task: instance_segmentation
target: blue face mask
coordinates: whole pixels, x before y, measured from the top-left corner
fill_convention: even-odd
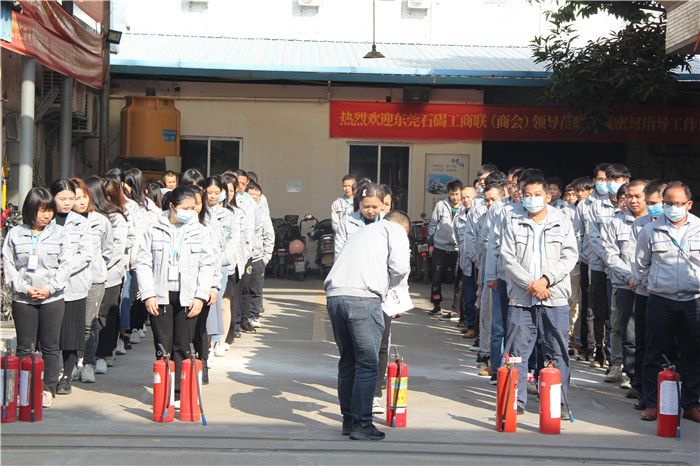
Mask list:
[[[616,196],[619,190],[619,189],[622,185],[622,183],[612,182],[608,181],[610,182],[607,182],[607,186],[608,192]]]
[[[479,194],[483,193],[484,190],[483,189],[480,184],[479,184],[477,188],[477,190]]]
[[[528,212],[532,213],[536,213],[541,211],[545,207],[544,202],[544,197],[526,197],[522,199],[523,206]]]
[[[599,194],[603,195],[608,193],[608,187],[606,182],[596,182],[596,190]]]
[[[218,201],[218,203],[222,203],[223,202],[227,199],[227,195],[225,191],[222,191],[220,194]]]
[[[655,205],[647,205],[646,207],[647,211],[652,217],[657,218],[661,216],[664,213],[662,204],[657,204]]]
[[[185,210],[176,209],[175,216],[176,219],[180,222],[184,224],[186,224],[190,222],[197,215],[196,211],[192,210],[185,211]]]
[[[681,220],[686,216],[687,212],[685,207],[669,206],[664,206],[663,211],[664,215],[672,222],[677,222]]]

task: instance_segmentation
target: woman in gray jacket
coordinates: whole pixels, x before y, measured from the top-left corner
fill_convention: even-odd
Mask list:
[[[4,269],[7,282],[13,290],[12,312],[16,330],[17,342],[17,356],[22,360],[29,356],[40,339],[43,359],[45,363],[42,406],[47,407],[51,405],[58,384],[59,362],[59,336],[64,311],[63,288],[71,273],[66,266],[69,250],[65,246],[64,229],[52,222],[56,209],[51,195],[45,188],[33,188],[28,194],[22,207],[23,224],[16,226],[9,231],[3,246]]]
[[[206,229],[197,219],[195,208],[196,200],[194,191],[187,187],[178,187],[169,194],[169,209],[152,225],[146,229],[139,245],[135,269],[139,293],[150,316],[157,358],[163,357],[159,344],[170,354],[175,364],[175,399],[179,400],[180,377],[182,361],[188,356],[189,346],[193,341],[197,318],[203,307],[209,300],[213,284],[214,271],[213,241]]]
[[[75,184],[67,179],[59,179],[54,182],[50,188],[56,207],[55,223],[63,227],[65,240],[64,245],[70,252],[68,266],[70,277],[66,283],[64,292],[65,310],[61,325],[60,338],[60,347],[63,359],[63,374],[57,386],[57,394],[66,395],[72,393],[71,378],[79,378],[79,373],[76,369],[78,360],[78,353],[85,350],[85,341],[86,300],[91,283],[90,264],[92,260],[93,248],[81,246],[88,239],[89,224],[86,218],[72,211],[75,201]]]

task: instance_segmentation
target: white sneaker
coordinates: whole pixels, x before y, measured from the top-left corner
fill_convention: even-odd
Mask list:
[[[180,400],[176,400],[173,405],[174,407],[174,409],[179,410],[181,406],[181,402]]]
[[[621,383],[620,387],[624,389],[628,389],[628,390],[632,388],[630,378],[625,374],[622,375]]]
[[[118,339],[115,350],[115,354],[118,355],[124,355],[126,354],[126,350],[122,338],[118,338]]]
[[[372,414],[376,414],[380,415],[385,413],[385,410],[382,404],[382,398],[380,397],[374,397],[373,402],[372,410]]]
[[[251,320],[250,318],[250,322],[253,328],[258,328],[261,326],[259,321],[260,320],[256,318],[252,318]]]
[[[140,343],[140,340],[139,331],[135,329],[133,329],[130,338],[130,343],[132,344],[136,344]]]
[[[73,369],[71,376],[71,381],[75,381],[79,380],[81,371],[81,368],[76,365]]]
[[[106,374],[108,370],[108,366],[106,360],[101,358],[96,360],[95,370],[94,368],[96,374]]]
[[[214,355],[214,351],[215,350],[211,349],[208,356],[206,363],[208,368],[211,369],[213,366]]]
[[[215,357],[221,357],[225,356],[225,350],[219,341],[216,344],[213,352]]]
[[[139,330],[135,333],[138,333],[140,339],[141,338],[145,338],[146,334],[146,333],[143,329]]]
[[[612,366],[610,370],[606,376],[604,377],[604,381],[606,382],[613,383],[618,382],[622,380],[622,371],[620,366]]]
[[[80,372],[80,381],[84,383],[95,383],[96,381],[95,376],[95,372],[94,368],[89,363],[83,366]]]
[[[230,349],[230,344],[223,342],[225,343],[221,343],[222,346],[225,351],[229,351]]]

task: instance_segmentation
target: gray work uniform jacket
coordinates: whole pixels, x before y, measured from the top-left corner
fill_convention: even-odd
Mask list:
[[[224,263],[227,259],[223,253],[222,246],[223,238],[226,229],[217,218],[215,212],[208,210],[204,220],[204,227],[212,241],[211,245],[213,256],[212,266],[214,271],[212,278],[212,292],[219,294],[223,280],[222,270]],[[167,215],[169,215],[169,210]]]
[[[381,220],[359,230],[348,240],[325,281],[324,286],[328,297],[337,296],[347,296],[377,298],[384,299],[389,289],[396,286],[408,277],[410,270],[410,248],[407,234],[402,226],[390,221]]]
[[[670,231],[673,227],[664,215],[644,227],[639,236],[635,253],[635,262],[638,269],[641,284],[646,287],[649,293],[676,301],[688,301],[700,298],[700,219],[692,214],[688,214],[687,223],[687,229],[683,237],[676,241]]]
[[[472,205],[468,214],[467,215],[467,225],[465,229],[464,240],[465,245],[464,248],[467,254],[467,258],[474,263],[478,261],[476,249],[476,234],[475,229],[480,217],[485,214],[488,210],[484,204],[483,195],[479,194],[472,199]]]
[[[437,202],[428,225],[428,244],[432,245],[436,248],[450,252],[458,251],[458,245],[457,240],[453,226],[453,219],[451,207],[447,198]]]
[[[228,267],[227,272],[230,277],[238,271],[238,277],[243,275],[246,263],[245,256],[243,234],[245,227],[245,215],[241,209],[236,207],[230,206],[232,215],[230,236],[226,240],[226,245],[225,252],[228,262]]]
[[[347,201],[344,195],[338,198],[332,203],[331,208],[331,218],[332,228],[334,232],[338,229],[341,220],[345,215],[352,214],[354,210],[353,202]]]
[[[521,203],[514,202],[511,198],[507,198],[500,201],[492,206],[487,215],[493,217],[489,225],[487,247],[484,274],[484,281],[494,281],[498,279],[505,279],[500,251],[503,227],[504,223],[514,212],[521,213],[523,212]]]
[[[591,205],[590,215],[589,234],[590,238],[589,240],[592,251],[589,255],[591,261],[589,265],[594,270],[605,271],[609,264],[602,238],[604,228],[620,211],[619,207],[613,205],[608,196]],[[601,270],[598,264],[603,264],[603,269]]]
[[[632,242],[634,242],[633,257],[633,264],[635,260],[634,256],[636,249],[636,245],[640,234],[643,228],[648,224],[654,221],[654,218],[649,215],[647,215],[634,220],[631,229]],[[632,269],[635,284],[637,288],[635,293],[643,296],[647,296],[649,295],[648,291],[644,285],[642,285],[640,271],[635,265]]]
[[[466,248],[465,238],[467,223],[468,212],[462,204],[453,221],[453,227],[456,236],[459,249],[459,264],[465,276],[471,276],[473,271],[472,263],[468,258]]]
[[[63,227],[65,242],[65,246],[70,252],[67,266],[71,273],[64,290],[64,301],[70,302],[86,298],[91,284],[90,264],[93,259],[94,249],[88,239],[89,224],[88,219],[72,211],[67,214]]]
[[[349,238],[360,229],[366,225],[362,219],[361,212],[359,210],[343,217],[342,217],[337,231],[336,232],[334,240],[334,257],[337,259],[342,249]],[[377,221],[383,219],[385,213],[380,213]]]
[[[25,224],[15,226],[8,233],[3,246],[4,271],[7,283],[11,285],[13,292],[13,301],[28,304],[37,304],[48,303],[62,299],[65,285],[71,275],[71,271],[69,262],[71,250],[67,245],[63,227],[52,222],[40,233],[35,249],[33,244],[30,227]],[[46,301],[33,301],[27,294],[30,287],[49,290],[50,294]],[[31,271],[27,268],[29,257],[35,254],[38,258],[36,270]]]
[[[209,293],[214,287],[213,279],[214,275],[213,241],[205,227],[193,219],[190,223],[181,226],[182,241],[179,246],[179,256],[178,261],[180,306],[188,307],[195,298],[208,302]],[[169,305],[168,276],[168,269],[170,262],[172,238],[167,210],[154,224],[147,228],[140,241],[137,257],[136,270],[137,281],[141,300],[145,302],[148,298],[155,297],[159,305]]]
[[[578,256],[576,240],[571,222],[555,208],[548,205],[543,234],[543,257],[541,269],[542,275],[548,279],[551,297],[542,301],[543,306],[566,306],[571,293],[571,287],[569,275],[576,264]],[[532,254],[534,237],[534,223],[526,211],[520,215],[514,215],[506,221],[503,231],[503,238],[501,251],[504,262],[508,295],[511,306],[532,307],[532,295],[526,293],[530,283],[536,279],[530,276],[529,268]]]
[[[105,284],[107,279],[107,264],[111,263],[114,254],[113,233],[112,226],[108,217],[97,212],[90,212],[88,215],[88,222],[90,226],[88,233],[88,237],[93,243],[93,258],[90,267],[91,279],[93,285],[100,284]]]
[[[612,220],[605,225],[602,232],[602,240],[609,269],[608,274],[614,287],[627,290],[631,290],[628,281],[633,277],[632,268],[634,261],[635,242],[632,236],[632,225],[635,219],[629,210],[626,214],[619,213],[614,216]]]
[[[579,203],[576,208],[576,215],[573,223],[579,252],[580,252],[579,261],[589,265],[592,270],[603,271],[605,266],[600,259],[595,255],[591,259],[592,250],[590,246],[590,238],[589,225],[591,221],[591,211],[593,204],[603,198],[599,198],[595,191],[587,198]]]
[[[127,221],[123,215],[118,213],[110,214],[109,220],[112,226],[113,252],[110,260],[107,264],[107,277],[105,285],[108,288],[120,285],[123,281],[128,266],[126,253],[129,233]]]
[[[242,232],[243,248],[243,263],[246,264],[252,258],[256,217],[256,208],[255,201],[246,193],[236,194],[236,203],[244,214],[244,228]],[[241,276],[245,273],[245,270],[239,269]]]

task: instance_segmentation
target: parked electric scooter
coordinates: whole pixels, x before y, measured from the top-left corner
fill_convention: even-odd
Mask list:
[[[412,281],[422,281],[425,283],[430,283],[430,276],[429,247],[427,243],[427,230],[428,224],[425,213],[421,213],[421,221],[415,221],[411,223],[411,232],[409,236],[411,247],[411,270],[410,277]]]
[[[319,268],[322,278],[325,278],[334,264],[334,233],[332,229],[332,224],[330,219],[325,219],[317,222],[313,231],[308,236],[310,240],[318,242],[317,247],[315,261]]]
[[[306,239],[302,233],[302,226],[305,222],[317,220],[310,214],[306,214],[297,226],[296,222],[297,216],[293,216],[289,215],[285,217],[292,226],[291,239],[288,247],[287,274],[293,273],[298,280],[304,280],[306,275],[306,262],[304,253],[305,251]]]

